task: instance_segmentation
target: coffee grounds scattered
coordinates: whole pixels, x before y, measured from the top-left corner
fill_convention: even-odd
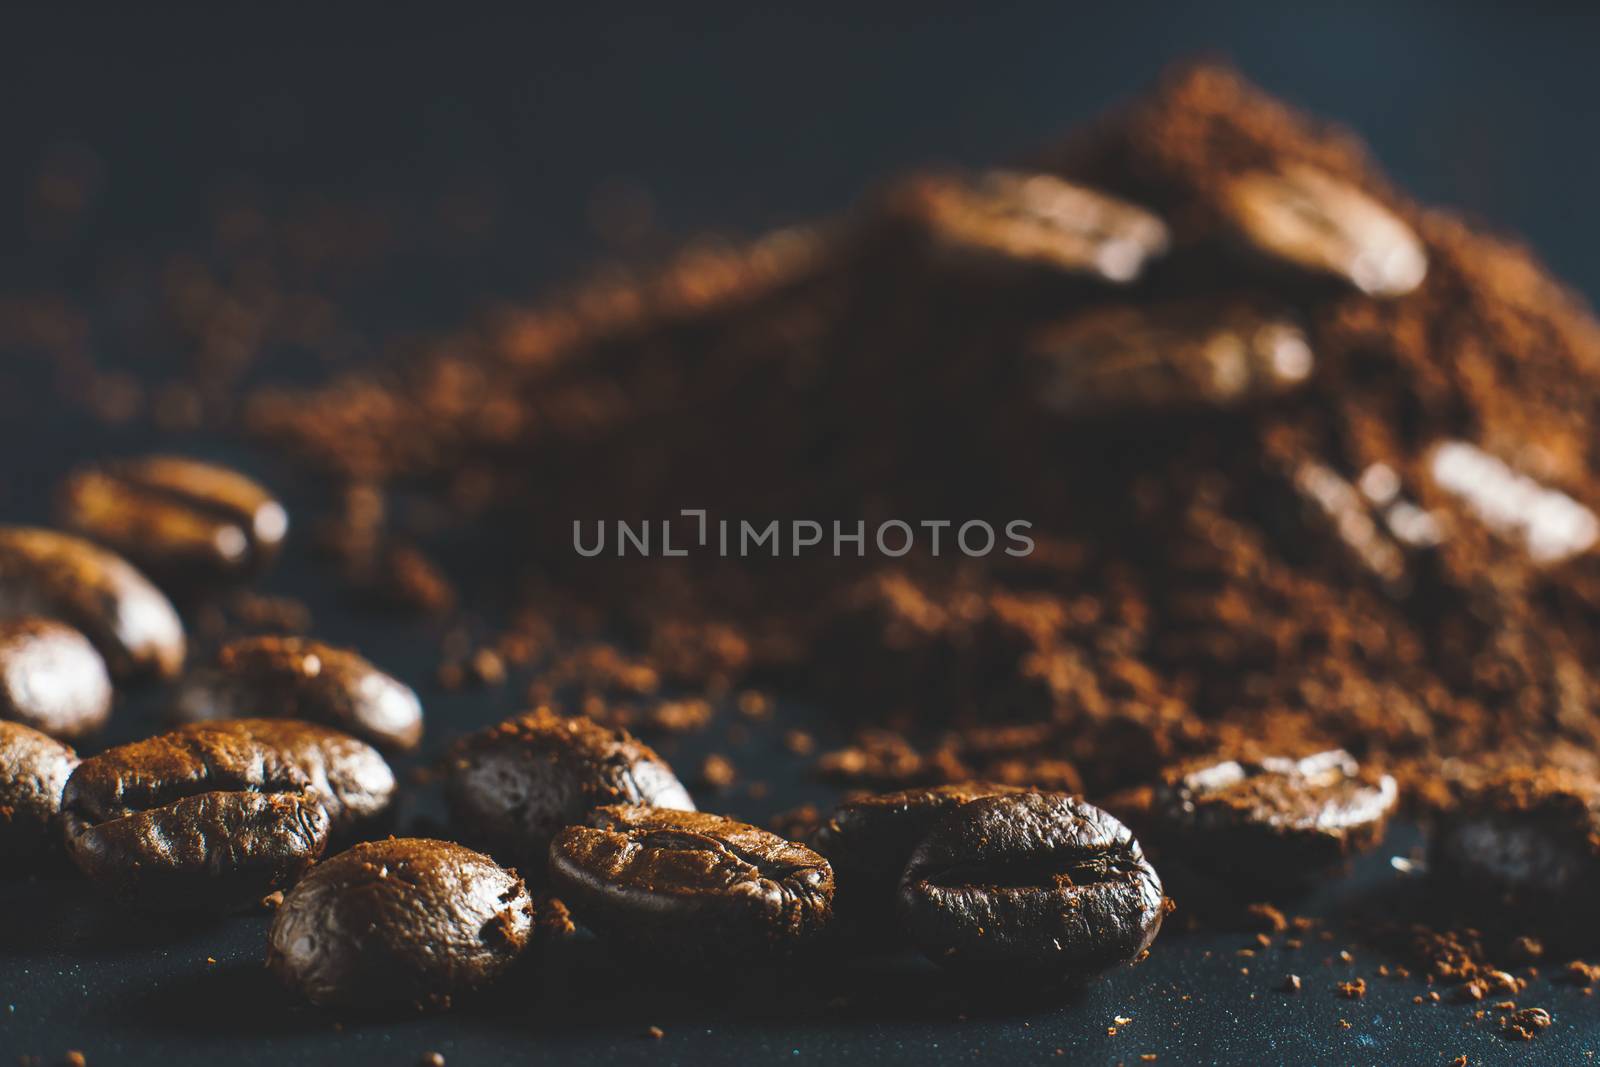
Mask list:
[[[252,431],[354,491],[405,488],[474,520],[512,525],[531,600],[545,616],[607,621],[624,642],[683,681],[755,678],[812,689],[847,722],[872,727],[858,746],[818,757],[824,775],[888,786],[981,776],[1101,791],[1139,780],[1176,758],[1214,750],[1300,752],[1338,744],[1427,791],[1467,758],[1595,766],[1600,564],[1581,546],[1600,496],[1594,462],[1600,326],[1522,247],[1416,204],[1389,184],[1353,136],[1288,109],[1215,65],[1173,71],[1154,90],[1027,164],[1154,212],[1168,227],[1168,251],[1130,285],[956,256],[908,233],[905,186],[891,186],[840,218],[735,247],[696,248],[654,275],[598,282],[546,304],[507,311],[439,342],[405,370],[354,373],[316,391],[260,390],[245,407]],[[1174,307],[1242,306],[1299,328],[1312,361],[1302,383],[1230,391],[1110,384],[1121,405],[1070,411],[1042,402],[1037,340],[1111,312],[1152,324]],[[712,519],[839,521],[1029,519],[1036,550],[1026,558],[875,554],[764,559],[577,558],[572,522],[677,518],[681,508],[707,508]],[[1262,252],[1235,205],[1243,181],[1309,174],[1369,198],[1420,237],[1427,274],[1345,278]],[[1531,519],[1493,494],[1538,503]]]

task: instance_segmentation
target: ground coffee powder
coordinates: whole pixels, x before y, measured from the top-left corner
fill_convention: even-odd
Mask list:
[[[670,662],[684,680],[772,671],[831,695],[831,704],[879,728],[859,748],[821,756],[823,771],[851,779],[904,784],[976,777],[1111,789],[1184,755],[1220,750],[1285,754],[1337,745],[1419,783],[1463,756],[1594,765],[1598,569],[1592,552],[1600,330],[1584,305],[1519,246],[1416,204],[1389,184],[1353,136],[1284,107],[1219,66],[1174,70],[1151,92],[1023,164],[1120,205],[1090,213],[1102,253],[1132,216],[1141,241],[1132,271],[1074,270],[1007,253],[1035,241],[1026,218],[1001,217],[985,255],[972,254],[972,211],[954,241],[927,212],[927,176],[885,188],[844,216],[733,248],[696,248],[657,273],[598,282],[546,304],[506,312],[448,339],[403,372],[358,373],[311,392],[263,391],[247,406],[253,431],[352,486],[421,485],[439,499],[517,513],[542,612],[610,613],[651,662]],[[734,520],[948,520],[1031,521],[1030,556],[877,553],[745,559],[577,558],[571,522],[676,518],[683,507]],[[1062,370],[1093,370],[1096,404],[1053,404]]]

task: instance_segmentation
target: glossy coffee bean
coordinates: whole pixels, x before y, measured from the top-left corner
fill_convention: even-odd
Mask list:
[[[315,723],[286,719],[239,719],[189,725],[178,731],[185,734],[222,734],[249,740],[276,749],[304,774],[330,818],[330,837],[346,836],[368,826],[384,814],[394,796],[396,784],[392,770],[377,749],[347,734]]]
[[[182,624],[170,601],[127,561],[80,538],[44,529],[10,526],[0,528],[0,618],[14,619],[35,616],[57,619],[83,632],[103,656],[114,677],[121,679],[142,677],[175,678],[182,669],[186,646]]]
[[[574,917],[625,951],[637,951],[683,968],[779,959],[817,941],[830,922],[834,880],[829,863],[813,850],[741,822],[708,813],[619,805],[591,811],[586,825],[569,827],[558,835],[549,850],[553,890],[572,910]]]
[[[424,726],[421,704],[413,690],[381,670],[355,652],[305,638],[266,636],[238,639],[221,648],[213,667],[194,672],[179,692],[175,708],[178,719],[189,722],[248,717],[283,717],[318,722],[354,735],[388,750],[411,750],[420,743]]]
[[[972,799],[1022,791],[1014,787],[981,782],[969,782],[905,790],[859,798],[840,805],[813,836],[812,844],[832,865],[837,883],[835,909],[841,917],[872,926],[878,934],[898,927],[892,920],[900,879],[913,850],[941,820]]]
[[[228,910],[251,905],[271,891],[291,885],[325,849],[330,819],[308,778],[289,755],[242,732],[171,733],[111,749],[83,762],[68,779],[61,802],[68,853],[87,877],[115,899],[153,910]]]
[[[151,573],[182,584],[257,573],[273,560],[288,529],[286,510],[258,482],[227,468],[181,457],[159,455],[110,462],[73,471],[62,488],[58,506],[63,524],[131,559]]]
[[[1416,289],[1426,277],[1428,262],[1424,245],[1410,226],[1361,190],[1316,168],[1301,165],[1274,172],[1251,172],[1232,179],[1222,190],[1221,207],[1244,240],[1262,254],[1303,269],[1335,276],[1374,297],[1396,297]]]
[[[950,174],[918,176],[893,189],[885,207],[891,217],[909,224],[929,243],[935,256],[965,267],[991,271],[1027,266],[1119,284],[1134,281],[1169,245],[1169,233],[1163,222],[1150,212],[1100,192],[1044,173],[993,170],[971,177]]]
[[[1068,794],[1020,793],[972,800],[935,826],[913,852],[902,879],[899,897],[901,918],[910,937],[929,958],[948,967],[985,976],[1046,981],[1076,981],[1137,958],[1157,935],[1165,910],[1161,882],[1128,829],[1104,811]]]
[[[0,865],[8,875],[23,875],[29,869],[22,863],[56,847],[60,837],[58,822],[63,788],[79,761],[73,749],[36,730],[17,723],[0,721],[0,860],[7,861]]]
[[[286,896],[278,908],[269,933],[267,964],[285,985],[314,1004],[374,1009],[391,1008],[425,1010],[448,1008],[455,997],[488,983],[511,966],[526,946],[532,931],[533,905],[521,878],[480,853],[442,840],[391,839],[358,845],[320,864]]]
[[[1152,820],[1148,828],[1136,818],[1141,833],[1150,834],[1163,853],[1177,856],[1197,872],[1232,883],[1272,888],[1295,888],[1340,867],[1350,856],[1378,845],[1399,797],[1392,777],[1364,773],[1356,761],[1343,750],[1331,750],[1300,759],[1269,757],[1257,760],[1218,760],[1189,763],[1167,770],[1151,794]]]
[[[1029,371],[1040,405],[1059,414],[1090,417],[1116,411],[1161,411],[1233,408],[1266,400],[1307,384],[1316,360],[1304,333],[1291,316],[1263,312],[1249,304],[1219,300],[1111,304],[1074,314],[1038,331],[1027,342]]]
[[[19,722],[58,738],[75,739],[99,730],[110,716],[113,689],[103,658],[79,631],[56,621],[36,617],[0,622],[0,718]]]
[[[460,740],[454,747],[446,763],[445,788],[453,817],[462,830],[500,856],[517,860],[527,871],[542,871],[550,840],[562,828],[582,821],[587,813],[602,805],[627,803],[693,811],[693,801],[668,764],[657,753],[625,731],[608,729],[584,717],[562,717],[542,708],[512,718]]]
[[[1430,845],[1429,870],[1435,884],[1446,894],[1460,897],[1485,919],[1542,931],[1560,931],[1562,937],[1591,936],[1600,926],[1592,912],[1600,885],[1600,780],[1573,772],[1516,768],[1491,775],[1471,786],[1439,820]]]

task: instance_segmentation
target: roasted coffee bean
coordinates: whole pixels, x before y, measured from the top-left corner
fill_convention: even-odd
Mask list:
[[[70,775],[79,762],[73,749],[32,728],[14,722],[0,721],[0,859],[8,862],[3,868],[7,874],[24,873],[11,862],[34,857],[55,846],[61,837],[57,821],[61,808],[62,791]]]
[[[447,761],[445,787],[453,816],[464,830],[500,856],[516,858],[529,872],[542,871],[551,838],[562,828],[582,821],[587,812],[606,804],[633,804],[693,811],[695,806],[686,789],[661,757],[626,731],[607,729],[584,717],[565,718],[541,707],[459,740]]]
[[[1569,495],[1520,472],[1495,455],[1463,440],[1446,440],[1430,450],[1427,465],[1432,484],[1446,494],[1475,522],[1480,523],[1520,548],[1530,560],[1541,565],[1553,565],[1590,551],[1600,539],[1600,516]]]
[[[228,910],[254,904],[269,892],[292,884],[325,848],[330,819],[310,781],[289,754],[239,731],[178,732],[110,749],[83,762],[67,782],[61,803],[68,851],[83,873],[116,899],[152,910]]]
[[[74,471],[64,483],[58,504],[62,524],[119,552],[162,579],[186,584],[198,579],[214,579],[258,572],[273,560],[288,529],[285,509],[258,483],[231,469],[182,457],[158,455],[107,463]]]
[[[480,853],[442,840],[392,839],[360,844],[320,864],[282,900],[269,932],[267,966],[289,987],[316,1005],[367,1008],[446,1009],[455,997],[488,983],[507,969],[529,943],[534,907],[521,878]]]
[[[1442,815],[1430,845],[1429,872],[1445,892],[1458,895],[1490,919],[1498,915],[1537,930],[1560,929],[1565,936],[1581,931],[1592,935],[1600,925],[1591,914],[1600,882],[1600,780],[1570,771],[1515,768],[1493,774],[1465,789],[1456,806]]]
[[[377,749],[351,736],[318,724],[290,719],[241,719],[195,724],[181,728],[180,734],[218,733],[238,736],[272,747],[289,759],[306,777],[329,816],[331,837],[345,836],[372,823],[384,813],[393,799],[396,783],[392,770]]]
[[[1031,265],[1072,274],[1094,276],[1106,282],[1127,283],[1139,277],[1148,262],[1165,252],[1170,238],[1166,226],[1152,213],[1099,192],[1047,174],[995,170],[970,178],[953,175],[924,175],[907,181],[891,192],[886,208],[892,217],[910,222],[932,243],[936,252],[976,266]]]
[[[550,846],[550,870],[555,890],[580,922],[623,947],[685,967],[770,960],[786,956],[817,940],[830,922],[834,880],[828,861],[810,849],[736,820],[699,812],[621,805],[591,811],[585,825],[565,828]]]
[[[1079,981],[1114,965],[1135,960],[1155,938],[1166,910],[1160,881],[1128,829],[1109,814],[1071,795],[1055,793],[1018,793],[975,799],[957,809],[932,829],[911,856],[901,882],[898,905],[907,933],[929,958],[947,967],[987,976],[1053,981]]]
[[[1107,411],[1224,408],[1268,398],[1304,384],[1313,368],[1313,354],[1301,329],[1287,317],[1263,314],[1250,306],[1213,301],[1148,305],[1113,305],[1082,313],[1037,332],[1027,345],[1038,399],[1045,408],[1065,414],[1090,414]]]
[[[1277,172],[1256,171],[1231,179],[1220,194],[1220,206],[1247,242],[1264,254],[1308,270],[1341,277],[1365,293],[1379,297],[1401,296],[1417,288],[1426,277],[1428,262],[1423,245],[1411,227],[1362,191],[1316,168],[1292,164]]]
[[[54,620],[29,618],[0,623],[0,718],[17,721],[58,738],[74,739],[96,731],[105,724],[111,710],[112,688],[103,658],[80,632]]]
[[[1152,823],[1147,830],[1140,818],[1134,824],[1162,849],[1161,855],[1173,854],[1199,872],[1224,881],[1270,888],[1294,888],[1338,868],[1352,855],[1380,844],[1388,818],[1397,804],[1397,785],[1391,776],[1366,774],[1344,750],[1331,750],[1300,759],[1269,757],[1257,760],[1199,761],[1168,769],[1150,794]]]
[[[1301,458],[1288,465],[1286,480],[1303,505],[1301,509],[1309,528],[1319,534],[1324,543],[1335,547],[1376,579],[1382,588],[1394,595],[1404,595],[1409,586],[1406,555],[1401,542],[1394,538],[1380,522],[1381,514],[1352,483],[1324,464],[1308,458]]]
[[[837,883],[835,909],[841,917],[872,926],[877,933],[898,924],[880,922],[886,917],[892,918],[900,880],[912,852],[935,825],[965,803],[983,797],[1022,791],[1014,787],[981,782],[916,788],[856,799],[840,805],[812,837],[813,847],[831,862]]]
[[[343,730],[388,749],[409,750],[420,744],[423,728],[422,708],[415,692],[354,652],[305,638],[270,636],[239,639],[221,648],[214,667],[194,673],[177,696],[176,713],[183,722],[246,717],[280,717],[315,721]]]
[[[168,599],[128,562],[80,538],[44,529],[0,526],[0,618],[39,616],[57,619],[82,631],[101,653],[114,676],[120,679],[147,676],[171,679],[182,670],[186,645],[182,624]]]

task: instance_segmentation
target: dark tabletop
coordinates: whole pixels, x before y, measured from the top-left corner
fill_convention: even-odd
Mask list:
[[[268,197],[430,203],[466,188],[497,204],[494,239],[463,246],[400,249],[377,284],[349,294],[350,316],[370,334],[450,329],[490,300],[529,294],[616,250],[593,231],[587,206],[618,189],[647,189],[665,235],[750,230],[839,208],[878,177],[930,159],[977,163],[1015,156],[1145,84],[1168,60],[1202,51],[1229,55],[1266,88],[1360,130],[1403,186],[1520,235],[1582,292],[1600,294],[1600,225],[1594,21],[1562,5],[1038,5],[1002,19],[919,4],[913,12],[771,14],[744,8],[650,15],[587,8],[555,16],[401,5],[241,11],[13,6],[0,15],[0,185],[13,208],[0,217],[0,293],[89,292],[107,251],[180,249],[203,233],[216,190],[247,182]],[[1104,1064],[1320,1064],[1584,1064],[1600,1045],[1595,1003],[1575,987],[1539,980],[1518,1002],[1548,1008],[1557,1022],[1530,1044],[1510,1043],[1463,1004],[1414,1005],[1422,982],[1375,976],[1393,957],[1351,935],[1243,956],[1250,933],[1164,934],[1148,961],[1073,993],[1001,1001],[953,992],[928,965],[905,959],[868,960],[842,974],[758,975],[715,989],[617,967],[584,938],[533,961],[487,997],[450,1016],[396,1021],[339,1020],[294,1006],[262,970],[265,915],[192,926],[140,920],[108,910],[67,874],[0,882],[0,1059],[83,1050],[91,1064],[407,1063],[434,1049],[455,1065],[510,1062],[1043,1061]],[[76,461],[161,444],[236,463],[283,490],[292,512],[307,504],[282,461],[219,433],[176,437],[96,424],[53,396],[47,376],[0,351],[0,521],[45,521],[50,487]],[[430,720],[425,761],[455,735],[518,709],[520,686],[447,693],[434,686],[439,624],[352,609],[300,540],[262,587],[309,603],[318,637],[357,646],[422,692]],[[832,798],[779,743],[785,724],[828,730],[803,702],[780,699],[778,721],[737,747],[725,737],[726,711],[709,731],[661,746],[681,768],[720,750],[771,791],[697,795],[704,805],[759,821],[798,803]],[[1348,879],[1297,906],[1297,913],[1332,918],[1402,912],[1418,888],[1389,862],[1418,843],[1415,828],[1402,827]],[[40,168],[65,146],[89,146],[98,166],[93,207],[75,233],[40,238],[25,206]],[[465,551],[444,556],[473,608],[493,622],[498,580]],[[105,744],[151,731],[161,694],[127,695]],[[402,822],[426,829],[439,813],[424,789],[405,798]],[[130,350],[103,356],[136,372],[161,354]],[[1366,976],[1364,1000],[1337,997],[1337,981]],[[1299,995],[1279,991],[1288,972],[1305,979]]]

